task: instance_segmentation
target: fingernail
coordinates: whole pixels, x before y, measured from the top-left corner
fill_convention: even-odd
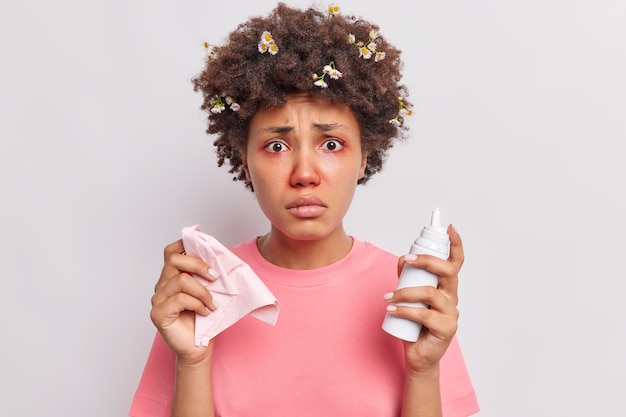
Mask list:
[[[460,235],[460,234],[458,230],[454,224],[452,224],[450,225],[455,232]]]
[[[397,310],[397,307],[394,305],[391,304],[386,307],[386,311],[391,312],[393,312]]]
[[[213,269],[211,268],[209,268],[208,271],[209,276],[210,276],[215,279],[217,279],[219,277],[219,273]]]
[[[387,292],[389,293],[385,293],[383,297],[384,297],[385,300],[389,300],[389,299],[393,298],[394,294],[394,292]]]
[[[418,256],[415,254],[408,254],[404,256],[405,261],[413,261],[417,260]]]

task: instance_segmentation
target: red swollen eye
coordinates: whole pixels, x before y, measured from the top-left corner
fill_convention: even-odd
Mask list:
[[[325,149],[332,152],[336,151],[342,148],[343,144],[338,140],[336,139],[327,140],[324,144]]]
[[[266,148],[269,152],[274,153],[279,153],[285,150],[286,148],[284,144],[280,142],[276,141],[270,143],[266,145]]]

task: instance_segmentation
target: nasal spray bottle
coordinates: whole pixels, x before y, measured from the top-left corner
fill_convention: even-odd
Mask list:
[[[446,228],[441,226],[440,213],[439,209],[435,208],[432,213],[430,225],[423,228],[420,235],[414,242],[409,251],[410,254],[428,254],[443,259],[448,259],[449,251],[449,238]],[[421,324],[411,320],[386,314],[382,327],[386,332],[394,336],[407,341],[414,342],[418,339],[422,326]],[[438,283],[438,277],[434,274],[424,269],[405,264],[400,275],[396,290],[408,287],[427,286],[437,287]],[[429,306],[423,303],[397,303],[397,305],[416,307],[429,308]]]

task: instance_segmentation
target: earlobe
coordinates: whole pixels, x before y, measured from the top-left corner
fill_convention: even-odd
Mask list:
[[[243,164],[242,165],[245,175],[246,179],[251,182],[251,178],[247,163],[246,156],[244,155],[242,155]]]
[[[361,166],[359,172],[359,176],[358,178],[359,180],[363,178],[365,174],[365,170],[367,166],[367,160],[368,154],[364,154],[362,158]]]

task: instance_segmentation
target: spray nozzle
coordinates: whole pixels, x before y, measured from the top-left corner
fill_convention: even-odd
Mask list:
[[[432,210],[430,226],[428,228],[434,231],[441,233],[446,233],[447,229],[441,225],[441,215],[440,211],[438,207],[435,207],[433,211]]]

